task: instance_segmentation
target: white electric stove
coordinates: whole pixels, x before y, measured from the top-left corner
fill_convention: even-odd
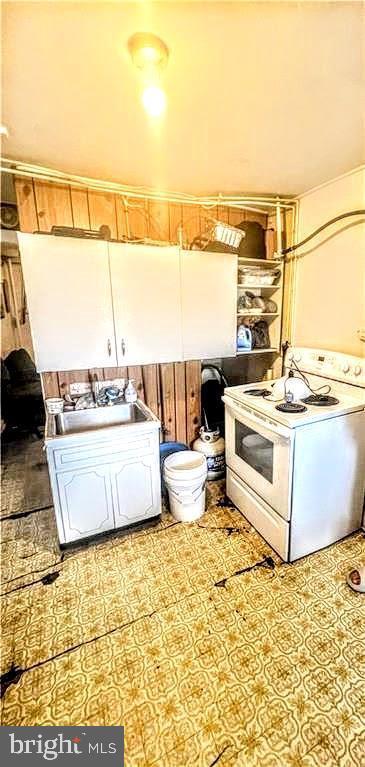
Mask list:
[[[285,360],[285,374],[282,379],[226,388],[224,392],[226,432],[227,495],[285,561],[291,561],[329,545],[360,528],[362,519],[365,488],[365,359],[328,351],[304,348],[288,349]]]

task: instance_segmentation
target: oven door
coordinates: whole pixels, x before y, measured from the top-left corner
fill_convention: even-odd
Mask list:
[[[265,417],[247,410],[239,403],[225,395],[223,399],[225,408],[226,461],[228,466],[253,490],[287,521],[290,517],[290,507],[293,447],[294,435],[290,429],[270,421]]]

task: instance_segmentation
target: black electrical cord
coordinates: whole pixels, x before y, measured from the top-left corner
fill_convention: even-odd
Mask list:
[[[328,384],[324,384],[315,389],[311,387],[307,377],[305,375],[300,369],[294,359],[292,359],[291,362],[300,376],[292,376],[297,379],[301,378],[307,386],[311,392],[311,393],[315,395],[322,390],[327,390],[322,392],[322,394],[325,395],[329,394],[331,390],[331,386]],[[284,381],[284,398],[275,398],[268,396],[264,399],[274,402],[281,402],[286,399],[287,389],[287,382],[291,379],[288,375]]]
[[[316,394],[316,392],[323,390],[321,389],[325,389],[328,390],[322,393],[325,394],[329,394],[331,390],[331,386],[328,384],[324,384],[317,388],[318,389],[313,389],[310,385],[308,379],[305,375],[300,369],[294,359],[290,360],[294,366],[312,393],[312,394]]]
[[[295,250],[304,245],[312,239],[317,235],[324,229],[340,220],[351,216],[358,215],[365,215],[365,209],[361,209],[359,210],[351,211],[340,215],[330,220],[320,227],[313,232],[302,241],[289,247],[284,249],[281,252],[283,256]]]

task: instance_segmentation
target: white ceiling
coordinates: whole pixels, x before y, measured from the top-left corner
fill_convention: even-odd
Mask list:
[[[36,3],[18,2],[3,3],[3,121],[11,134],[2,147],[5,155],[71,172],[129,184],[141,184],[189,193],[242,192],[298,193],[357,166],[365,160],[364,132],[365,74],[363,2],[230,2],[84,2],[74,3],[53,1]],[[169,108],[159,127],[153,126],[141,107],[138,72],[132,65],[127,49],[128,38],[137,31],[151,31],[163,38],[171,52],[163,78]]]

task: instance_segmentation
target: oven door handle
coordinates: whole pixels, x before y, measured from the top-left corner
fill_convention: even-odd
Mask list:
[[[260,426],[275,435],[279,435],[290,441],[290,431],[286,429],[278,424],[272,425],[263,417],[263,419],[253,414],[240,406],[239,403],[234,402],[230,397],[223,396],[222,399],[226,406],[241,419],[247,418],[248,421]]]

